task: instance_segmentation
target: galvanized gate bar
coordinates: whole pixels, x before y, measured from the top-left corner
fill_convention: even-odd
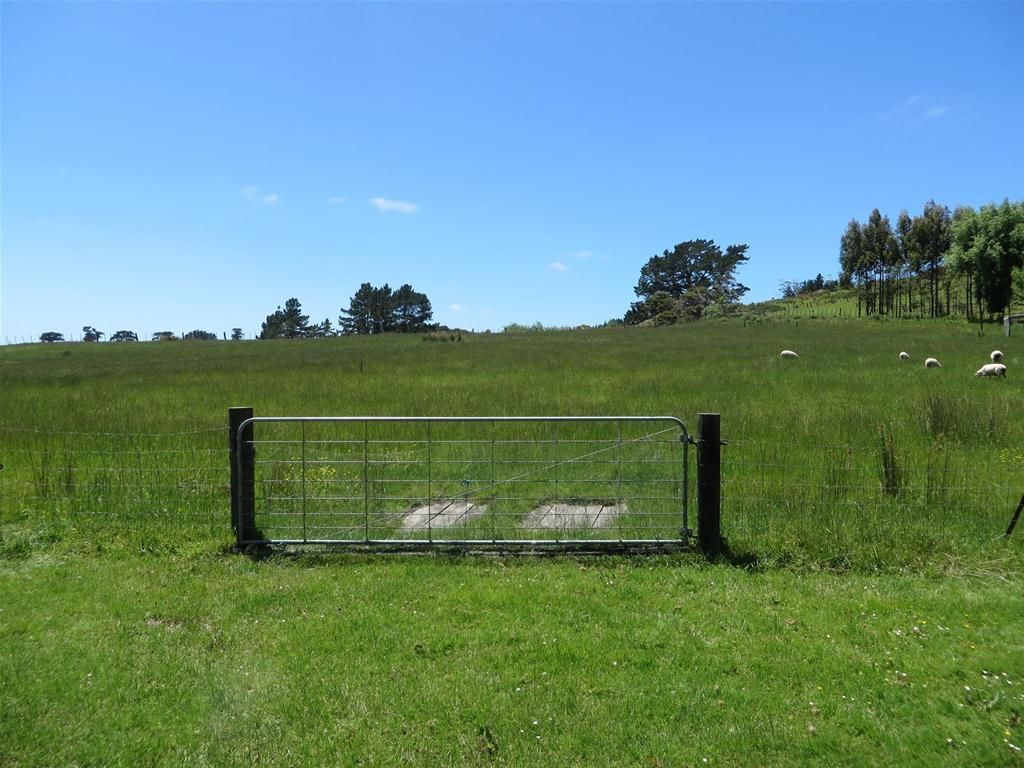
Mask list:
[[[239,527],[238,545],[288,545],[307,544],[421,549],[437,546],[556,548],[565,549],[643,546],[688,545],[691,535],[688,516],[690,435],[685,424],[674,416],[477,416],[451,417],[345,416],[253,417],[231,423],[237,445],[248,448],[234,452],[236,477],[246,477],[252,484],[247,488],[232,489],[256,511],[255,464],[265,464],[284,474],[284,478],[266,480],[267,517],[301,516],[300,537],[263,535],[264,524]],[[625,500],[660,504],[679,502],[681,517],[678,537],[631,538],[623,535],[620,521],[617,538],[565,538],[553,527],[553,538],[525,538],[498,536],[498,509],[503,501],[513,509],[503,513],[511,521],[519,517],[519,530],[543,505],[550,507],[545,514],[564,519],[558,487],[562,476],[556,472],[564,466],[614,464],[613,478],[574,477],[565,484],[574,489],[586,486],[613,487],[616,500],[610,508],[605,501],[582,507],[588,513],[597,508],[589,527],[594,530],[608,508],[608,519],[616,519],[625,509]],[[639,445],[655,446],[675,442],[653,439],[674,431],[682,445],[681,476],[639,479],[623,476],[623,449]],[[496,432],[498,425],[616,423],[615,439],[568,439],[557,429],[553,439],[498,440]],[[423,496],[413,490],[420,482],[426,484],[424,539],[372,536],[371,503],[377,505],[373,525],[394,524],[401,517],[410,518],[416,506],[403,513],[382,511],[386,504],[424,502]],[[426,440],[369,439],[371,425],[426,425]],[[442,530],[454,524],[446,516],[462,527],[470,523],[473,509],[476,515],[490,513],[490,538],[443,537]],[[327,440],[308,437],[307,424],[363,425],[362,439]],[[445,439],[432,428],[439,424],[491,424],[487,439]],[[475,482],[464,476],[458,481],[467,491],[443,493],[435,500],[435,490],[455,483],[450,469],[490,463],[490,470]],[[257,440],[254,427],[258,424],[298,424],[298,440]],[[555,496],[501,495],[501,486],[513,489],[522,484],[554,485]],[[259,462],[254,458],[258,444],[272,450],[299,445],[298,456]],[[622,436],[624,424],[661,423],[666,428],[625,441]],[[338,511],[331,506],[356,502],[350,488],[361,484],[362,522],[358,527],[351,524],[354,508]],[[623,485],[642,483],[646,486],[671,485],[666,492],[630,497],[623,494]],[[346,518],[350,524],[328,528],[331,533],[345,531],[350,535],[336,538],[310,535],[324,530],[325,519]],[[342,459],[324,459],[323,450],[343,446],[353,448],[361,446],[361,458],[345,452]],[[539,449],[539,453],[516,454],[496,462],[496,449],[511,446]],[[389,465],[399,470],[424,465],[426,477],[390,475]],[[656,458],[633,458],[626,463],[634,469],[670,463]],[[345,479],[338,467],[361,464],[361,482]],[[341,485],[340,492],[310,497],[309,487]],[[299,487],[299,496],[273,494],[274,485],[290,485]],[[563,449],[583,445],[598,446],[593,450],[563,458]],[[295,512],[270,512],[271,501],[295,504]],[[515,504],[541,503],[532,513],[515,512]],[[509,477],[497,477],[495,463],[514,469]],[[642,519],[661,519],[664,513],[635,511]],[[427,460],[407,458],[425,446]],[[319,514],[311,502],[326,502],[329,510]],[[483,459],[473,456],[474,447],[484,446]],[[615,450],[614,460],[603,461],[598,457]],[[288,474],[291,464],[299,471],[298,480]],[[487,503],[482,507],[470,498],[482,496]],[[397,494],[387,495],[389,485],[398,486]],[[577,530],[577,519],[573,518],[568,530]],[[371,476],[370,467],[385,468]],[[542,529],[543,516],[533,531]],[[350,536],[361,528],[362,537]],[[248,456],[248,473],[242,464]],[[417,530],[403,527],[412,536]],[[470,454],[458,453],[466,446]],[[554,479],[545,479],[555,471]]]

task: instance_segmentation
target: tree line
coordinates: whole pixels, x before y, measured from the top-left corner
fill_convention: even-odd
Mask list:
[[[268,315],[261,328],[259,338],[313,338],[339,335],[376,334],[390,332],[409,333],[434,329],[431,303],[426,294],[417,291],[408,283],[393,291],[387,283],[378,288],[365,281],[350,299],[349,308],[340,310],[337,328],[333,327],[328,317],[321,323],[309,323],[309,315],[303,314],[300,301],[295,298],[288,298],[283,309],[279,306],[276,311]]]
[[[415,290],[409,283],[393,290],[387,283],[379,287],[364,282],[350,299],[348,308],[341,308],[336,327],[328,317],[321,322],[310,322],[309,315],[303,312],[301,302],[296,298],[289,298],[284,304],[268,315],[261,325],[258,339],[291,338],[319,338],[340,335],[375,334],[391,332],[406,333],[436,330],[441,326],[431,322],[433,316],[431,303],[426,294]],[[203,330],[194,330],[179,336],[171,331],[159,331],[152,334],[153,341],[202,340],[216,340],[217,334]],[[120,330],[110,336],[109,342],[138,342],[138,336],[134,331]],[[106,335],[92,326],[83,326],[82,341],[99,342]],[[62,333],[48,331],[39,337],[45,343],[61,342],[65,340]],[[240,340],[244,337],[243,330],[237,327],[232,329],[231,340]]]
[[[900,212],[895,226],[875,207],[864,224],[851,219],[840,240],[839,258],[841,271],[839,285],[856,289],[858,314],[903,316],[916,313],[921,316],[936,317],[953,313],[955,282],[962,290],[961,305],[967,318],[1007,312],[1015,292],[1024,294],[1024,202],[984,205],[978,210],[965,206],[951,209],[932,200],[925,204],[921,214],[911,217],[906,210]]]

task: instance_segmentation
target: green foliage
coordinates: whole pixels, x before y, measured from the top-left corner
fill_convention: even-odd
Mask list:
[[[40,341],[44,343],[48,343],[63,342],[64,340],[63,334],[58,332],[48,331],[50,332],[44,332],[40,337]]]
[[[666,250],[660,255],[653,256],[641,269],[640,278],[633,292],[642,300],[632,304],[624,319],[627,324],[637,324],[651,319],[657,324],[673,324],[684,319],[699,320],[709,306],[736,304],[749,289],[735,280],[735,270],[750,259],[746,254],[748,245],[729,245],[724,252],[711,240],[695,240],[676,244],[672,251]]]
[[[217,335],[212,332],[197,329],[186,333],[183,337],[184,340],[217,340]]]
[[[340,310],[339,324],[343,333],[349,335],[362,335],[392,332],[408,333],[421,331],[428,328],[432,315],[431,304],[426,295],[416,291],[408,283],[393,291],[387,283],[378,288],[364,282],[350,300],[349,308]]]
[[[128,330],[119,330],[112,335],[109,340],[116,343],[131,342],[138,342],[138,337],[135,332]]]
[[[309,316],[302,313],[300,300],[291,298],[286,301],[284,309],[279,306],[275,312],[267,316],[261,327],[260,339],[289,338],[301,338],[310,335]]]
[[[1019,270],[1024,269],[1024,202],[1012,203],[1005,199],[1001,205],[984,206],[977,212],[967,209],[960,210],[953,226],[953,246],[951,256],[955,272],[971,276],[977,299],[988,313],[1006,312],[1013,301],[1015,279],[1020,280]]]
[[[83,342],[95,342],[100,341],[105,334],[97,330],[91,326],[83,326]]]
[[[233,341],[242,340],[244,337],[242,328],[238,327],[232,328],[231,339]]]

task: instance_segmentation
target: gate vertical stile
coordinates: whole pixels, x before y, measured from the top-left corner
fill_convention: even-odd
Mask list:
[[[369,477],[368,468],[369,464],[368,457],[368,422],[364,422],[364,441],[363,464],[364,505],[364,542],[369,542],[370,538],[369,529]]]
[[[495,501],[496,497],[495,492],[495,485],[496,479],[494,458],[495,460],[495,434],[496,424],[492,419],[491,424],[490,459],[490,476],[489,480],[490,488],[490,508],[491,512],[490,517],[492,533],[492,543],[497,540],[496,522]]]
[[[427,421],[427,462],[428,488],[427,513],[428,541],[433,541],[432,534],[432,507],[433,503],[432,484],[432,422]]]
[[[300,430],[301,436],[301,476],[302,498],[302,538],[304,543],[308,541],[307,516],[307,498],[306,465],[306,438],[305,421],[302,421]]]

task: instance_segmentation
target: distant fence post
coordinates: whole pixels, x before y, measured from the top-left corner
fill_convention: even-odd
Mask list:
[[[254,448],[252,444],[253,431],[250,423],[239,436],[239,428],[242,423],[253,416],[253,409],[249,407],[231,407],[229,412],[230,477],[231,493],[231,514],[232,526],[236,535],[236,543],[240,548],[244,541],[251,538],[255,525]]]
[[[714,413],[702,413],[698,415],[697,430],[697,498],[698,512],[697,529],[698,547],[707,557],[716,557],[721,551],[721,459],[720,414]]]

